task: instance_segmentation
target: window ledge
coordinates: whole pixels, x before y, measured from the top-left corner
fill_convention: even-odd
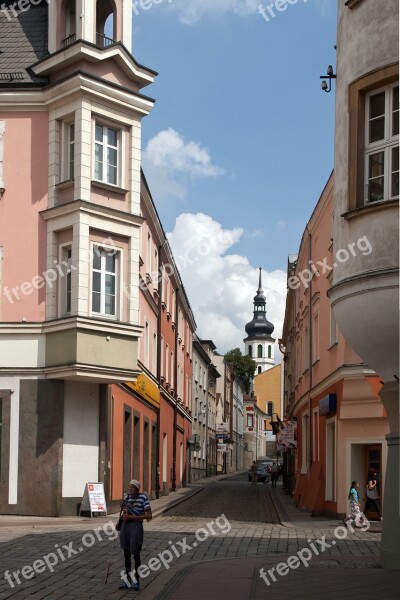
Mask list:
[[[381,201],[367,204],[348,211],[340,215],[347,220],[351,220],[358,217],[358,216],[362,215],[393,207],[399,205],[399,198],[394,199]]]
[[[320,359],[319,358],[317,359],[312,363],[312,367],[318,366],[320,362]]]
[[[362,2],[362,0],[347,0],[345,4],[349,9],[353,9],[354,8]]]
[[[70,187],[73,187],[74,183],[74,181],[73,179],[69,179],[61,182],[55,185],[56,189],[66,189]]]
[[[330,351],[337,348],[338,347],[338,343],[337,341],[335,342],[328,347],[328,351]]]
[[[96,187],[104,190],[113,192],[117,194],[124,195],[126,195],[129,191],[129,190],[103,182],[95,180],[92,180],[91,183],[93,187]]]

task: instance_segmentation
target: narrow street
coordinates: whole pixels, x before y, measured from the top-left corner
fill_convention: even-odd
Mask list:
[[[145,540],[141,556],[143,565],[148,567],[142,579],[141,600],[179,600],[188,596],[187,585],[191,586],[191,598],[220,598],[220,591],[214,587],[209,591],[210,576],[215,586],[219,579],[234,600],[263,597],[268,589],[258,574],[261,567],[270,568],[309,545],[309,541],[323,539],[332,540],[337,521],[314,520],[305,516],[303,521],[287,526],[280,525],[272,500],[277,505],[285,501],[285,494],[280,487],[272,489],[260,483],[255,487],[247,481],[247,474],[203,483],[188,489],[188,493],[198,492],[174,508],[165,512],[145,525]],[[15,598],[88,600],[92,598],[99,600],[125,598],[128,592],[118,590],[124,560],[117,539],[113,544],[110,534],[112,530],[105,527],[110,518],[60,520],[60,524],[24,523],[24,517],[17,526],[7,526],[5,516],[0,524],[0,571],[2,575],[0,587],[0,599]],[[348,539],[332,544],[323,555],[312,558],[311,569],[292,572],[271,590],[282,594],[285,586],[295,585],[296,577],[309,577],[310,571],[325,578],[322,567],[330,566],[328,576],[337,579],[339,575],[338,568],[344,566],[356,568],[354,580],[359,582],[371,568],[375,577],[383,574],[388,582],[396,576],[375,568],[379,554],[380,530],[372,527],[370,532],[355,531]],[[46,561],[55,564],[39,575],[30,572],[28,567],[52,554]],[[3,578],[6,571],[17,574],[21,583],[12,578],[13,587]],[[105,581],[107,566],[111,556],[111,572],[106,586]],[[56,562],[58,550],[63,553],[64,559]],[[295,597],[302,598],[309,597],[304,590]],[[154,510],[166,498],[153,502]],[[189,580],[193,577],[199,579],[195,585]],[[380,600],[388,597],[381,591]],[[287,514],[281,506],[280,514]],[[32,577],[27,580],[22,573]]]

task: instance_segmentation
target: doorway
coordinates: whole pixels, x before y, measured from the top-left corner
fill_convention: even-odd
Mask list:
[[[382,487],[382,444],[375,444],[373,445],[368,445],[364,446],[364,478],[363,485],[366,485],[369,470],[374,469],[377,473],[377,484],[379,496],[379,503],[382,511],[382,496],[383,492]],[[372,511],[367,511],[366,515],[369,520],[377,520],[378,518],[376,512]]]

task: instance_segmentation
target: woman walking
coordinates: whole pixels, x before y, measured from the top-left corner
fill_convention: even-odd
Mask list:
[[[382,521],[382,516],[380,511],[379,500],[379,496],[377,484],[377,475],[375,470],[371,469],[368,473],[368,477],[366,487],[366,502],[365,506],[364,511],[365,514],[371,505],[377,514],[379,519]]]
[[[351,487],[348,495],[348,499],[350,503],[350,512],[344,520],[344,524],[347,526],[349,522],[351,524],[353,521],[356,527],[362,527],[365,523],[365,519],[363,515],[360,510],[359,496],[358,491],[359,483],[356,481],[352,481]]]

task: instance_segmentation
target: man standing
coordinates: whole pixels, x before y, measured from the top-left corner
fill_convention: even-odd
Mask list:
[[[253,461],[253,463],[251,467],[252,482],[254,486],[257,484],[257,465],[256,461]]]
[[[144,520],[150,521],[152,517],[151,507],[148,496],[144,493],[140,493],[140,482],[136,480],[132,480],[129,485],[127,495],[124,499],[122,505],[122,523],[120,533],[120,545],[124,552],[125,566],[125,575],[121,574],[124,582],[119,589],[127,589],[132,588],[136,591],[140,591],[140,586],[138,570],[141,564],[140,555],[142,547],[144,534],[143,525]],[[131,558],[132,554],[134,558],[135,570],[133,578],[134,582],[132,586]]]
[[[277,480],[279,475],[279,469],[277,464],[275,463],[274,462],[271,468],[271,485],[272,487],[276,487]]]

